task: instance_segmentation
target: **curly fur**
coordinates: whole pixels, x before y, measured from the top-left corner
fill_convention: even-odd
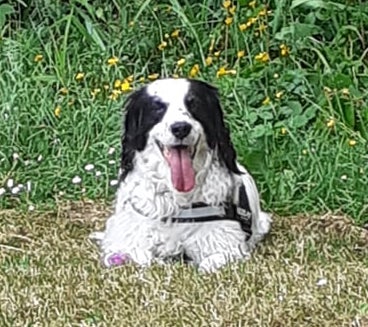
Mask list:
[[[185,254],[202,271],[211,272],[232,261],[248,258],[255,246],[270,229],[271,219],[269,215],[261,211],[258,192],[252,176],[236,160],[236,154],[230,139],[230,135],[224,121],[217,90],[205,82],[185,79],[163,79],[154,82],[132,94],[129,98],[126,107],[125,130],[122,142],[122,155],[119,186],[117,191],[114,214],[107,220],[105,231],[95,233],[91,236],[99,242],[102,258],[117,253],[128,254],[132,261],[140,265],[146,266]],[[218,206],[228,201],[237,204],[237,188],[243,184],[245,187],[252,213],[252,237],[246,242],[246,233],[242,230],[239,222],[230,220],[221,220],[208,222],[176,223],[169,219],[177,216],[182,209],[188,208],[194,203],[203,202],[209,205]],[[191,125],[191,132],[179,142],[196,149],[193,164],[195,175],[195,187],[187,192],[180,192],[174,188],[170,178],[170,169],[158,145],[171,146],[179,141],[171,131],[171,126],[178,121]]]

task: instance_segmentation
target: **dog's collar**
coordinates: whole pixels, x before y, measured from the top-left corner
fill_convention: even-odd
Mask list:
[[[226,202],[219,206],[212,206],[202,202],[191,204],[193,205],[189,208],[182,209],[177,216],[171,218],[164,218],[163,221],[171,221],[175,223],[189,223],[206,222],[222,220],[232,220],[240,222],[242,228],[250,237],[251,235],[252,214],[244,185],[238,189],[238,205],[236,205],[231,202]]]

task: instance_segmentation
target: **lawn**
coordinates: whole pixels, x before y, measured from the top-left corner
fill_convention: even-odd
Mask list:
[[[213,320],[213,326],[296,326],[319,326],[368,325],[367,275],[368,173],[368,7],[363,0],[321,1],[317,0],[237,1],[200,0],[130,1],[75,0],[65,3],[47,0],[22,1],[11,0],[0,6],[0,269],[0,321],[6,326],[128,325],[147,326],[200,325]],[[201,78],[218,87],[239,160],[255,177],[262,196],[263,207],[276,215],[272,233],[250,261],[211,276],[200,276],[192,268],[180,266],[158,267],[142,272],[133,267],[106,271],[99,266],[96,248],[87,239],[88,233],[97,226],[101,227],[113,200],[119,163],[123,103],[129,93],[152,80],[167,76]]]

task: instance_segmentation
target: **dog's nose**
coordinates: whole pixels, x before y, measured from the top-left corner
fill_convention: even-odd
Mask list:
[[[192,127],[189,123],[185,122],[177,122],[171,125],[171,131],[174,136],[181,140],[185,138],[190,132],[192,128]]]

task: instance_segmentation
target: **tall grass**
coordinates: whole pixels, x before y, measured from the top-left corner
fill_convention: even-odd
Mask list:
[[[122,104],[128,92],[160,76],[190,76],[207,80],[220,89],[227,120],[241,161],[255,175],[266,209],[284,214],[299,212],[343,211],[349,214],[360,224],[368,221],[367,189],[368,91],[367,65],[368,7],[363,1],[311,1],[301,0],[220,2],[215,0],[189,1],[124,1],[76,0],[65,3],[43,0],[34,0],[29,3],[14,1],[0,7],[0,195],[0,206],[28,208],[51,206],[64,199],[97,198],[112,199],[119,160]]]

